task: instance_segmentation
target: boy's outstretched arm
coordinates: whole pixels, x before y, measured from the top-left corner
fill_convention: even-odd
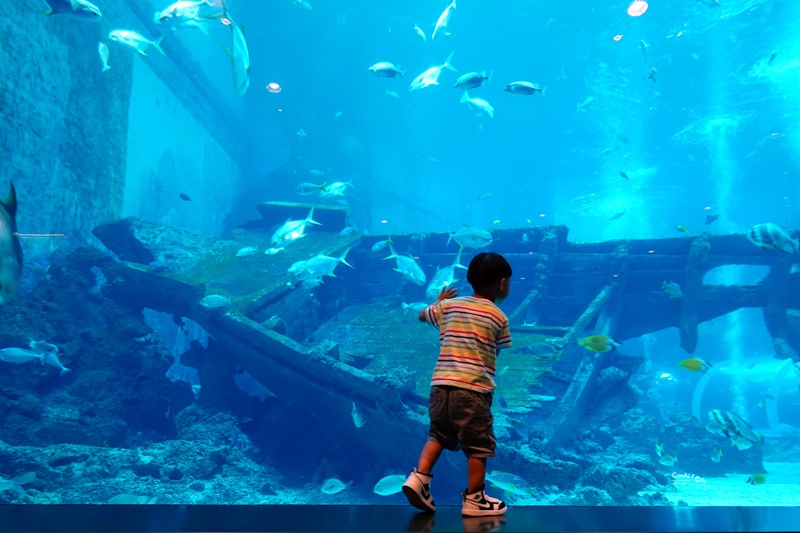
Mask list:
[[[451,285],[443,288],[434,304],[446,299],[450,299],[454,298],[458,296],[458,292],[455,286]],[[422,322],[426,322],[426,318],[425,314],[427,309],[427,307],[421,311],[419,315],[419,320]]]

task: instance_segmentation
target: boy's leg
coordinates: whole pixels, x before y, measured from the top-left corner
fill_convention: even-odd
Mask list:
[[[470,457],[468,460],[468,484],[467,493],[473,493],[483,488],[485,483],[486,466],[487,462],[486,458]]]
[[[442,445],[438,442],[433,440],[428,440],[423,448],[418,462],[417,471],[421,473],[428,474],[432,472],[433,467],[439,458],[444,449]]]

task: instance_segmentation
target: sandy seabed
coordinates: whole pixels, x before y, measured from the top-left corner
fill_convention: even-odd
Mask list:
[[[763,462],[767,475],[767,481],[761,485],[752,485],[747,483],[748,476],[743,474],[729,474],[723,477],[708,478],[698,481],[692,477],[675,479],[674,484],[676,491],[665,493],[666,497],[675,505],[682,501],[691,506],[800,506],[800,465],[793,463],[777,463]],[[685,472],[676,472],[677,475]]]

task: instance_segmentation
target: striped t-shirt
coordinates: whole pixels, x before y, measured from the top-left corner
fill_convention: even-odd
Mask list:
[[[511,347],[511,341],[508,320],[504,313],[490,300],[471,296],[443,300],[430,305],[423,312],[428,324],[440,328],[440,353],[433,374],[431,385],[447,385],[482,392],[491,392],[495,387],[496,358],[498,350]]]

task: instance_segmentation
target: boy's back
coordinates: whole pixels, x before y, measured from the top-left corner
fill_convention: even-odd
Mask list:
[[[494,303],[487,299],[470,296],[443,300],[425,309],[425,319],[428,324],[440,328],[440,352],[430,385],[439,385],[452,386],[482,392],[491,392],[495,387],[496,356],[499,350],[510,346],[511,342],[507,317]]]

